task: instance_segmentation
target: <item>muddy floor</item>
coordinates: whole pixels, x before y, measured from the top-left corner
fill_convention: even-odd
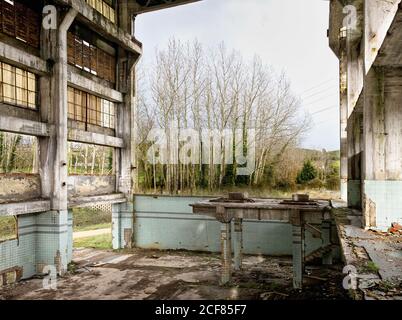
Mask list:
[[[200,300],[253,300],[320,299],[331,300],[348,299],[347,291],[342,288],[342,267],[335,265],[327,268],[317,265],[307,265],[307,274],[302,292],[292,289],[292,268],[291,259],[285,257],[245,256],[244,261],[243,271],[234,273],[233,282],[230,286],[219,286],[220,264],[220,256],[216,254],[199,253],[176,251],[159,251],[134,249],[129,251],[118,252],[89,249],[76,249],[74,253],[74,264],[70,265],[68,274],[57,280],[57,290],[43,290],[43,279],[39,278],[26,280],[14,285],[0,289],[0,299],[108,299],[117,300],[146,299],[179,300],[183,299]]]

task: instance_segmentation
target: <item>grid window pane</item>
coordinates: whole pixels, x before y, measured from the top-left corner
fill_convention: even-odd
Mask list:
[[[0,95],[0,102],[28,108],[32,109],[36,109],[38,103],[37,98],[38,96],[37,79],[34,74],[16,67],[4,63],[0,63],[0,88],[1,86]]]
[[[73,120],[83,122],[89,124],[112,129],[115,129],[115,109],[116,107],[114,103],[74,88],[68,87],[68,117]]]

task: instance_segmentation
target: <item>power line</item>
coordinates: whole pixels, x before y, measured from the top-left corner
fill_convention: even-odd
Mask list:
[[[314,86],[315,87],[312,87],[300,93],[300,95],[302,95],[311,91],[324,85],[325,84],[329,83],[329,82],[334,80],[337,78],[335,77],[332,78],[327,80]]]
[[[328,98],[336,96],[339,93],[335,93],[335,94],[328,95],[315,100],[310,102],[307,102],[307,104],[312,105],[315,103],[316,103],[325,99]],[[304,100],[303,103],[305,103]]]
[[[337,105],[334,105],[323,109],[321,109],[312,113],[311,114],[311,115],[315,115],[323,112],[329,110],[334,109],[338,107]]]
[[[307,96],[303,97],[303,96],[301,97],[303,100],[306,99],[316,96],[320,94],[328,91],[332,89],[334,89],[334,88],[332,85],[329,87],[319,91]]]

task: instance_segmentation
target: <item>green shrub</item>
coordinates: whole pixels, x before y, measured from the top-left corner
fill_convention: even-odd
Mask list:
[[[305,160],[303,167],[297,176],[296,181],[299,184],[305,184],[313,180],[317,177],[317,171],[310,160],[306,161]]]

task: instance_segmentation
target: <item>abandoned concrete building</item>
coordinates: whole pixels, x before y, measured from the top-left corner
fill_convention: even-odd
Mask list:
[[[133,229],[132,177],[135,173],[134,153],[135,133],[134,121],[135,105],[134,98],[135,94],[134,75],[135,66],[142,53],[142,44],[134,38],[134,15],[192,1],[173,1],[91,0],[32,1],[16,0],[0,0],[0,131],[35,137],[37,152],[36,166],[30,174],[0,173],[0,216],[15,216],[18,226],[17,239],[0,243],[0,271],[14,272],[18,278],[26,278],[41,272],[45,265],[56,265],[59,273],[64,272],[72,258],[72,208],[100,203],[112,203],[113,221],[113,248],[130,247]],[[108,149],[112,155],[113,174],[108,176],[68,175],[68,155],[72,142],[102,146]],[[49,26],[45,25],[47,17]]]
[[[384,231],[394,222],[402,223],[402,152],[401,135],[402,115],[401,111],[402,95],[402,75],[401,71],[402,61],[401,51],[402,31],[402,8],[399,0],[387,1],[368,0],[344,1],[333,0],[330,6],[330,17],[329,40],[330,46],[340,61],[340,101],[341,123],[341,171],[342,199],[348,202],[349,207],[361,209],[363,214],[363,227],[368,228],[377,228]],[[353,6],[354,13],[344,9],[347,5]],[[347,16],[348,12],[354,17]]]
[[[275,256],[292,256],[293,288],[302,289],[306,263],[317,258],[325,265],[332,264],[333,259],[342,258],[349,265],[344,222],[332,216],[333,202],[325,200],[314,200],[298,195],[292,200],[264,199],[250,199],[242,194],[231,193],[228,198],[177,197],[160,195],[133,195],[133,183],[136,174],[135,151],[136,146],[135,109],[135,67],[142,54],[142,44],[134,37],[135,17],[139,14],[198,1],[194,0],[0,0],[0,134],[21,134],[35,164],[29,171],[7,172],[11,156],[0,167],[0,217],[15,217],[17,229],[15,237],[5,240],[0,237],[0,279],[20,280],[48,272],[47,266],[56,266],[58,274],[63,274],[73,258],[73,209],[95,205],[112,204],[112,249],[136,247],[146,249],[180,249],[192,251],[222,252],[221,283],[231,282],[232,269],[241,270],[243,254]],[[340,60],[341,164],[341,195],[349,207],[356,209],[363,222],[358,228],[386,230],[394,222],[402,223],[402,112],[402,56],[399,50],[402,42],[402,6],[399,0],[356,0],[352,1],[330,0],[329,45]],[[80,167],[80,161],[70,156],[83,146],[96,146],[102,149],[102,159],[92,159],[92,167],[89,172]],[[345,5],[357,7],[355,26],[345,26]],[[232,265],[232,247],[235,261]]]

